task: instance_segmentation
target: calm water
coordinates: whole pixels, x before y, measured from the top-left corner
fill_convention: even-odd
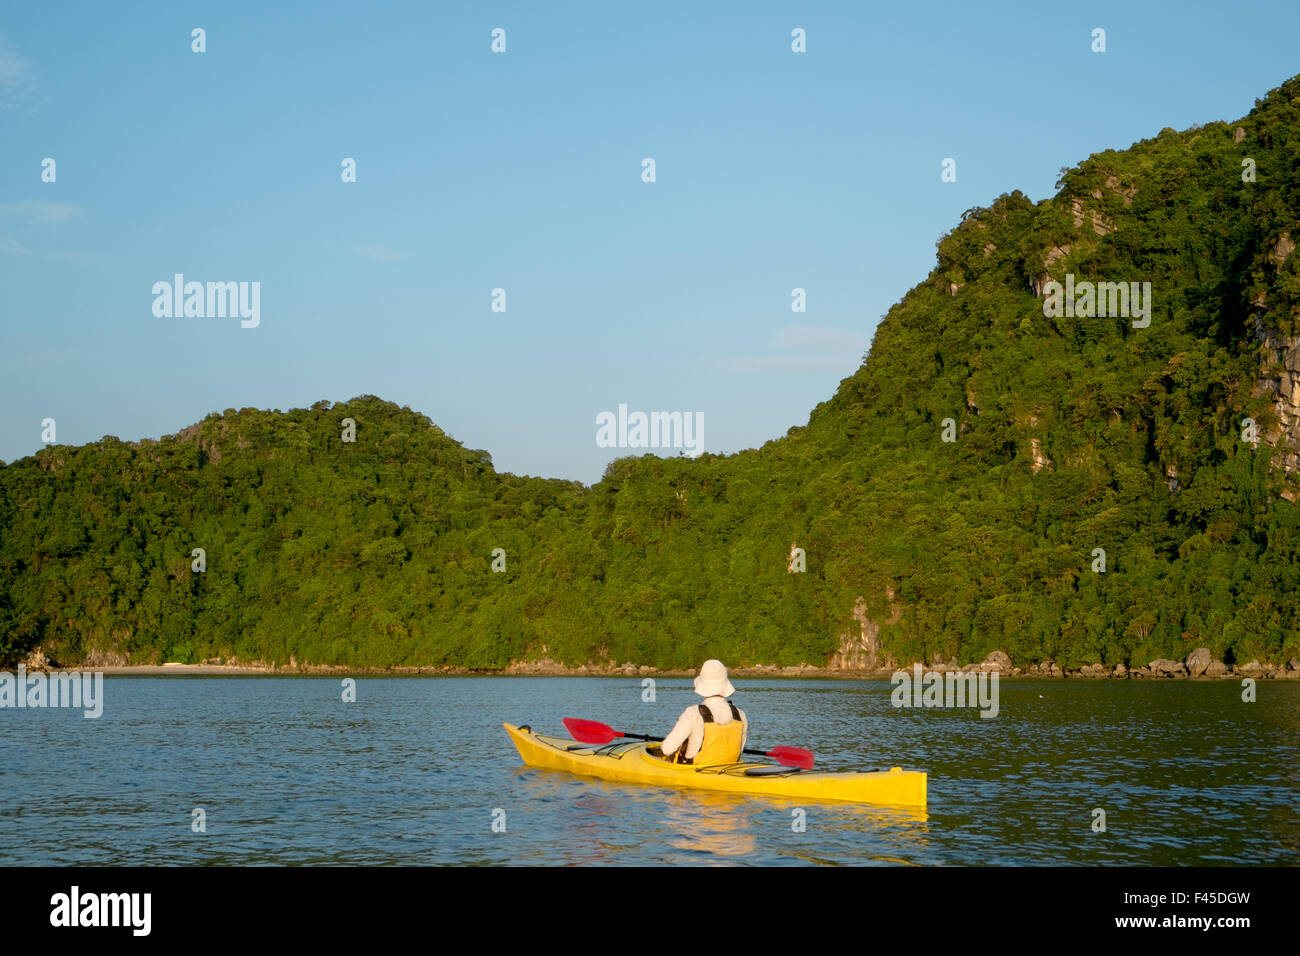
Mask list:
[[[638,679],[494,678],[359,678],[356,703],[342,703],[339,678],[142,678],[108,677],[104,717],[95,721],[64,710],[0,710],[0,864],[909,864],[1300,864],[1300,683],[1259,681],[1257,703],[1243,703],[1233,682],[1004,681],[996,720],[967,711],[894,709],[887,682],[737,680],[736,700],[751,716],[751,745],[793,744],[813,748],[824,770],[901,766],[930,772],[930,807],[924,812],[651,789],[593,781],[524,767],[500,725],[505,720],[558,734],[563,715],[602,720],[630,731],[665,733],[692,697],[687,680],[660,680],[656,704],[643,703]],[[207,833],[191,832],[191,809],[207,812]],[[1107,811],[1107,832],[1092,832],[1093,807]],[[795,808],[806,810],[807,832],[791,830]],[[491,830],[496,808],[505,810],[506,833]]]

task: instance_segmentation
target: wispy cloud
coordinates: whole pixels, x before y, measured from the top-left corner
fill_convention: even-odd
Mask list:
[[[11,109],[21,107],[31,96],[36,88],[34,71],[30,61],[21,56],[17,52],[4,36],[0,34],[0,109]]]
[[[722,366],[734,371],[766,373],[796,372],[851,371],[859,365],[870,343],[867,335],[857,330],[825,327],[793,327],[780,330],[773,335],[768,345],[775,355],[725,358]]]
[[[33,225],[52,226],[62,225],[84,214],[84,208],[75,205],[37,200],[0,203],[0,222],[14,222]]]
[[[357,255],[379,261],[395,261],[401,259],[402,255],[397,251],[387,247],[377,246],[368,246],[354,245],[352,251]]]
[[[4,237],[0,237],[0,254],[21,254],[26,255],[30,254],[30,250],[21,247],[16,241]]]
[[[724,367],[733,371],[750,372],[812,372],[844,370],[848,364],[844,357],[773,356],[749,357],[728,358],[723,360]]]
[[[868,337],[860,330],[826,327],[793,327],[780,330],[773,336],[772,345],[778,348],[797,348],[814,349],[827,352],[855,353],[858,359],[869,345]]]

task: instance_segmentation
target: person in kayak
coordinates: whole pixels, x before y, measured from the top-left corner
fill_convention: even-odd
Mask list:
[[[745,746],[748,726],[745,713],[726,699],[736,692],[729,680],[726,667],[719,660],[707,660],[694,681],[694,692],[705,699],[703,703],[687,707],[661,745],[662,756],[675,762],[703,766],[737,762]]]

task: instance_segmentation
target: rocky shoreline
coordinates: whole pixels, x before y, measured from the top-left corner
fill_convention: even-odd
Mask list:
[[[937,654],[929,666],[916,662],[899,666],[891,660],[887,666],[874,668],[832,667],[807,665],[789,666],[764,665],[728,668],[730,675],[749,678],[795,677],[861,679],[887,679],[899,671],[921,666],[923,673],[996,673],[1005,678],[1122,679],[1300,679],[1300,659],[1294,657],[1284,666],[1253,661],[1238,667],[1214,660],[1208,648],[1197,648],[1182,662],[1157,658],[1144,666],[1130,667],[1123,663],[1110,666],[1100,663],[1067,670],[1051,660],[1016,667],[1006,653],[995,650],[983,663],[960,666],[954,661],[943,661]],[[665,670],[632,664],[592,664],[570,667],[545,659],[538,661],[512,663],[501,674],[543,676],[645,676],[694,677],[694,671]]]
[[[1017,667],[1003,651],[993,651],[983,663],[961,666],[936,656],[928,666],[918,662],[874,668],[757,665],[729,668],[732,676],[743,678],[789,678],[888,679],[896,672],[921,666],[923,672],[998,673],[1000,678],[1120,679],[1300,679],[1300,659],[1292,658],[1285,666],[1254,661],[1241,665],[1228,665],[1213,658],[1208,648],[1197,648],[1183,662],[1158,658],[1142,666],[1094,664],[1066,670],[1050,659]],[[575,676],[689,678],[696,673],[691,670],[662,669],[628,662],[621,665],[607,662],[570,666],[545,658],[534,661],[517,661],[500,670],[478,670],[446,666],[351,667],[343,665],[303,665],[291,659],[289,664],[216,659],[197,664],[131,664],[123,659],[100,659],[76,664],[76,669],[98,671],[111,676],[320,676],[325,675],[462,676]],[[28,673],[71,668],[48,661],[38,648],[24,663]]]

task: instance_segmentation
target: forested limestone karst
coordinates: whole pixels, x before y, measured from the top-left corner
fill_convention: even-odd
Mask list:
[[[1063,171],[1057,195],[1036,204],[1017,191],[971,211],[939,242],[937,267],[882,319],[863,365],[800,427],[758,449],[727,456],[618,458],[595,486],[497,473],[487,453],[465,449],[424,416],[370,396],[286,412],[232,409],[158,441],[54,446],[0,468],[0,663],[11,664],[36,647],[65,666],[117,654],[135,663],[216,658],[362,666],[445,665],[491,670],[527,657],[691,667],[711,656],[736,664],[825,664],[846,632],[869,620],[883,657],[975,661],[1002,649],[1018,664],[1050,659],[1065,667],[1175,659],[1204,646],[1219,660],[1284,662],[1300,654],[1300,255],[1300,77],[1269,93],[1245,119],[1160,135]],[[1150,283],[1148,323],[1119,309],[1117,284]],[[1071,309],[1044,310],[1044,296],[1070,282]],[[790,573],[791,541],[806,552],[806,572]],[[342,419],[357,421],[357,442],[340,443]],[[1115,284],[1086,304],[1083,284]],[[506,571],[491,571],[494,548],[506,550]],[[196,547],[205,549],[206,571],[192,570]]]

